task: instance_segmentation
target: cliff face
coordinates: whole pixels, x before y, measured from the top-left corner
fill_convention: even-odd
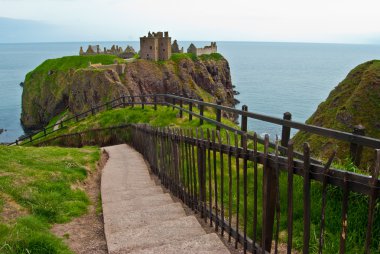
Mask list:
[[[319,105],[316,111],[306,122],[310,124],[349,132],[353,131],[354,126],[361,125],[366,128],[366,136],[380,138],[380,61],[374,60],[362,64],[354,68],[340,84],[332,90],[327,99]],[[314,154],[321,157],[325,157],[332,153],[332,149],[337,149],[339,159],[347,159],[349,155],[349,144],[345,142],[338,142],[332,139],[323,138],[319,136],[299,132],[294,138],[296,145],[300,148],[303,142],[309,142]],[[365,149],[363,159],[360,167],[366,169],[372,165],[374,157],[373,149]]]
[[[232,106],[235,104],[230,74],[229,63],[222,57],[217,58],[210,58],[198,59],[185,58],[161,62],[156,62],[144,60],[137,60],[126,64],[125,72],[119,75],[116,71],[109,69],[98,69],[74,66],[62,69],[58,63],[45,63],[27,75],[25,82],[22,101],[22,112],[21,121],[27,129],[39,128],[48,123],[51,118],[68,108],[71,113],[79,113],[88,109],[92,105],[102,103],[122,95],[135,95],[161,93],[174,93],[195,98],[202,98],[206,101],[222,100],[224,105]],[[56,62],[61,59],[55,59]]]

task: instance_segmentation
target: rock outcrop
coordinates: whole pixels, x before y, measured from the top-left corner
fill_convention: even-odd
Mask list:
[[[353,69],[341,83],[331,92],[326,100],[319,105],[315,113],[308,119],[306,123],[348,132],[352,132],[354,127],[358,125],[364,126],[366,135],[375,138],[380,138],[380,61],[374,60],[362,64]],[[339,142],[333,139],[329,139],[314,135],[299,132],[294,136],[295,143],[300,149],[303,142],[309,142],[314,156],[324,157],[328,156],[335,148],[338,152],[337,156],[342,160],[349,158],[349,143],[345,142]],[[363,158],[360,167],[366,170],[373,165],[374,153],[373,149],[364,149]]]
[[[222,57],[215,59],[209,58],[205,59],[184,57],[185,58],[160,62],[149,61],[141,59],[126,63],[126,67],[124,73],[120,75],[112,69],[80,67],[66,68],[58,68],[60,59],[48,60],[51,62],[45,63],[27,75],[23,91],[21,120],[25,129],[33,129],[40,128],[47,124],[53,117],[67,109],[73,113],[79,113],[88,109],[93,105],[99,104],[123,95],[135,95],[161,93],[169,93],[182,94],[187,97],[202,98],[206,101],[222,100],[224,105],[233,106],[235,103],[228,61]]]

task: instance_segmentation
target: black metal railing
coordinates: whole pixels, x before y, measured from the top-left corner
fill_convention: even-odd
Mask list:
[[[341,200],[333,200],[341,203],[341,224],[339,246],[339,253],[346,253],[346,241],[351,237],[347,230],[350,223],[347,216],[349,197],[353,192],[368,198],[368,212],[367,221],[362,223],[364,232],[362,249],[366,254],[377,250],[378,246],[371,245],[374,233],[377,244],[379,244],[380,232],[373,232],[373,225],[378,225],[380,218],[375,215],[380,186],[379,176],[380,162],[380,150],[377,150],[376,164],[371,177],[331,168],[335,153],[325,165],[316,164],[311,161],[309,147],[305,142],[302,161],[295,159],[292,139],[288,143],[287,153],[282,156],[279,150],[279,141],[277,141],[273,154],[269,152],[269,136],[265,135],[263,152],[258,149],[258,138],[255,134],[251,140],[246,133],[239,137],[237,132],[198,129],[192,130],[157,128],[146,125],[132,125],[131,145],[140,152],[149,163],[152,170],[161,180],[162,184],[200,215],[207,222],[223,235],[227,233],[229,241],[234,238],[236,248],[240,242],[245,252],[262,253],[273,250],[278,253],[280,225],[281,207],[286,207],[287,254],[293,251],[294,219],[293,209],[295,204],[302,204],[303,231],[302,244],[303,253],[310,253],[311,229],[311,213],[316,211],[311,202],[311,190],[321,192],[322,203],[318,218],[319,223],[318,234],[318,242],[314,244],[315,252],[322,252],[326,240],[325,231],[328,187],[336,186],[343,194]],[[302,188],[302,200],[294,200],[295,177]],[[280,181],[286,185],[286,189],[280,192]],[[287,196],[286,202],[281,202],[280,196]],[[251,237],[247,237],[250,226]],[[280,179],[280,174],[287,176]],[[319,183],[317,188],[312,183]],[[252,150],[247,147],[252,144]]]
[[[360,163],[363,147],[380,149],[380,140],[374,138],[363,136],[364,132],[355,130],[351,133],[344,132],[297,122],[291,120],[291,114],[285,111],[283,119],[247,111],[248,107],[243,105],[241,110],[223,105],[219,102],[215,103],[206,102],[171,94],[153,94],[149,95],[129,96],[122,96],[101,105],[95,106],[84,112],[73,116],[27,136],[8,145],[27,144],[42,138],[63,128],[68,122],[75,121],[79,121],[89,116],[108,109],[139,105],[143,108],[147,105],[152,105],[156,111],[158,105],[164,105],[172,107],[179,110],[179,117],[184,117],[184,112],[189,115],[189,121],[193,121],[194,117],[199,119],[200,126],[205,122],[214,124],[218,130],[223,129],[236,132],[241,136],[247,133],[248,139],[254,136],[247,132],[247,119],[254,119],[282,126],[281,141],[278,147],[279,151],[283,154],[287,152],[287,144],[290,138],[291,129],[294,129],[350,143],[350,154],[348,155],[356,164]],[[222,112],[228,114],[241,118],[241,124],[239,129],[222,123]],[[211,109],[215,112],[215,119],[204,116],[204,112]],[[294,156],[299,159],[303,159],[302,154],[295,151]],[[264,139],[258,136],[257,138],[259,143],[264,144]],[[276,144],[270,140],[269,146],[274,149]],[[318,159],[311,158],[312,162],[322,164]]]

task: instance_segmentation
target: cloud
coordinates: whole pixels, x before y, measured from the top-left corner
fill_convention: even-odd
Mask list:
[[[172,0],[38,0],[1,0],[0,16],[40,21],[59,27],[66,36],[62,36],[65,41],[92,40],[124,40],[129,39],[138,40],[139,36],[151,30],[169,30],[173,36],[180,40],[240,40],[263,41],[291,41],[364,43],[368,41],[367,37],[378,34],[379,29],[380,17],[377,13],[380,6],[379,0],[364,0],[360,1],[352,0],[312,0],[308,1],[300,0],[268,0],[264,1],[254,0],[207,0],[194,0],[189,4],[183,1]]]

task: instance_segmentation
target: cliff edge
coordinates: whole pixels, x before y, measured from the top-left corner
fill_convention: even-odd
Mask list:
[[[226,59],[219,54],[206,55],[198,57],[187,54],[177,54],[167,61],[152,61],[140,59],[128,62],[114,56],[107,55],[85,56],[73,56],[47,60],[26,76],[22,98],[22,110],[21,121],[25,129],[37,129],[43,127],[55,116],[67,109],[72,113],[79,113],[88,109],[93,105],[100,104],[123,95],[135,95],[161,93],[170,93],[181,94],[198,99],[202,98],[206,101],[222,100],[224,105],[233,106],[235,102],[234,98],[229,65]]]
[[[316,111],[305,123],[329,128],[348,132],[352,132],[354,127],[358,125],[365,126],[365,135],[375,138],[380,138],[380,60],[373,60],[362,64],[351,70],[345,79],[336,87],[331,92],[326,100],[319,105]],[[301,148],[303,142],[309,142],[314,155],[321,157],[326,157],[330,155],[333,149],[337,149],[338,153],[337,155],[339,159],[344,160],[348,158],[349,154],[349,144],[346,142],[338,142],[333,139],[324,138],[320,136],[300,132],[295,135],[294,140],[297,147]],[[374,157],[373,149],[364,149],[363,157],[360,167],[367,170],[372,165]]]

